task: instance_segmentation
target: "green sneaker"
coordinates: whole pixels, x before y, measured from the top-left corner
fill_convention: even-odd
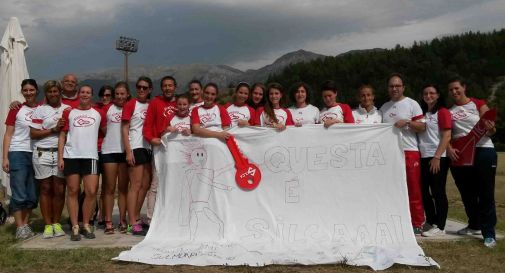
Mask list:
[[[131,236],[132,232],[132,225],[129,224],[127,225],[126,234],[130,234]]]
[[[55,223],[51,226],[53,226],[54,234],[55,237],[58,237],[65,236],[65,232],[64,232],[60,223]]]
[[[52,238],[54,237],[54,233],[53,226],[51,225],[45,225],[44,231],[42,237],[42,238],[47,239]]]

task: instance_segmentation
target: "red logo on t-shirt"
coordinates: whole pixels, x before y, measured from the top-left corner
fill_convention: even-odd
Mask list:
[[[458,111],[453,113],[452,115],[452,119],[455,120],[460,120],[464,119],[469,116],[468,115],[467,111],[466,111],[463,109],[459,110]]]
[[[170,116],[174,113],[175,113],[176,109],[176,107],[172,106],[168,106],[164,108],[163,116],[166,118]]]
[[[206,113],[200,116],[200,120],[202,124],[210,123],[210,122],[215,120],[216,116],[216,114],[214,113]]]
[[[246,119],[246,117],[243,113],[236,111],[232,111],[234,112],[229,112],[229,117],[230,115],[231,120],[242,120]]]
[[[189,124],[185,122],[179,122],[172,126],[178,131],[181,132],[185,129],[189,129],[190,128],[190,124]]]
[[[83,115],[75,118],[73,123],[74,127],[88,127],[94,124],[95,122],[95,118]]]
[[[338,119],[338,115],[335,113],[331,113],[331,112],[329,113],[324,113],[322,116],[321,121],[324,122],[328,120],[334,120]]]
[[[118,113],[113,113],[111,118],[111,122],[115,123],[119,123],[121,122],[121,118],[122,114],[121,112],[116,112]]]
[[[30,111],[26,113],[25,116],[25,121],[29,121],[30,122],[32,121],[32,117],[33,111]]]
[[[140,118],[143,120],[145,120],[147,112],[147,110],[142,110],[140,113]]]

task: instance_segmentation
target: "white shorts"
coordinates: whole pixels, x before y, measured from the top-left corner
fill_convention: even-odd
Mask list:
[[[44,179],[53,176],[64,178],[63,172],[59,170],[58,165],[58,156],[56,151],[38,151],[35,149],[32,156],[33,162],[33,166],[35,174],[35,179]]]

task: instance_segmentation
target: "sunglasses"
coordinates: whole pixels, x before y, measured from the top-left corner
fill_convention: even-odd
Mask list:
[[[145,86],[137,85],[136,88],[140,90],[148,90],[149,88],[149,86]]]

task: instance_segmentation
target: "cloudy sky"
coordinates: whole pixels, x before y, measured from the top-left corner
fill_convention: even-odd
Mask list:
[[[65,72],[94,72],[122,66],[123,58],[115,49],[115,40],[122,35],[140,39],[139,52],[130,57],[130,65],[170,65],[194,63],[227,64],[240,69],[254,69],[270,63],[283,54],[299,49],[303,49],[326,55],[336,55],[353,49],[390,48],[398,44],[409,46],[415,40],[429,40],[435,37],[469,31],[488,31],[505,27],[505,0],[443,0],[337,0],[314,0],[310,1],[294,0],[220,0],[214,1],[180,0],[137,1],[131,0],[70,0],[62,1],[2,0],[0,7],[0,30],[2,34],[10,16],[18,16],[30,49],[26,52],[29,71],[32,77],[39,79],[59,78]]]

